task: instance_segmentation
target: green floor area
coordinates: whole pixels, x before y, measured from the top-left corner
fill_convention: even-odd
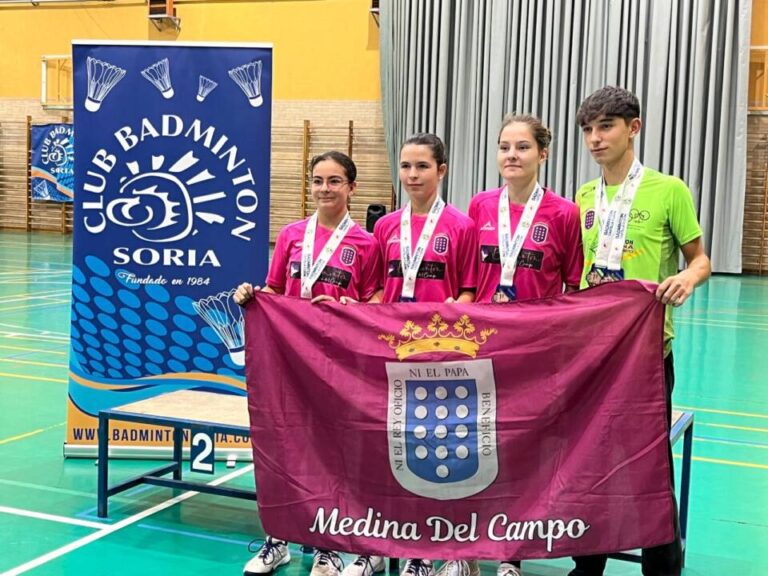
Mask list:
[[[109,519],[96,517],[96,470],[93,460],[62,458],[66,413],[71,254],[71,238],[55,234],[0,232],[0,501],[0,574],[65,575],[238,575],[249,557],[248,542],[262,535],[253,503],[209,495],[196,495],[147,515],[181,492],[143,485],[111,498]],[[744,576],[768,573],[768,380],[768,277],[715,276],[677,312],[675,407],[696,412],[686,575],[709,576],[723,573]],[[572,565],[568,559],[524,562],[525,576],[564,576]],[[157,464],[117,459],[109,467],[114,479],[126,478]],[[293,546],[291,564],[281,569],[282,576],[307,575],[312,559]],[[639,565],[610,560],[606,574],[610,576],[640,575]],[[250,471],[229,483],[233,486],[253,486]],[[495,564],[483,563],[484,575],[495,575]],[[220,464],[216,478],[234,472]]]

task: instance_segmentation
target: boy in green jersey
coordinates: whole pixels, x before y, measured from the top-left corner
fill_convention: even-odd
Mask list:
[[[583,185],[575,196],[580,211],[585,265],[581,283],[582,288],[602,283],[624,279],[637,279],[658,283],[656,298],[668,307],[666,311],[664,353],[668,419],[671,420],[671,397],[674,384],[674,372],[671,344],[673,336],[671,308],[682,305],[696,287],[707,280],[711,272],[710,262],[704,250],[702,235],[690,191],[680,179],[643,166],[635,156],[634,141],[642,127],[638,98],[627,90],[616,87],[605,87],[590,95],[582,104],[577,115],[577,122],[581,126],[585,143],[601,170],[601,177]],[[675,517],[675,541],[642,551],[642,573],[646,576],[679,576],[682,568],[682,554],[678,523]],[[568,576],[602,576],[607,559],[606,554],[574,558],[577,567]],[[679,252],[684,256],[687,267],[678,273]]]

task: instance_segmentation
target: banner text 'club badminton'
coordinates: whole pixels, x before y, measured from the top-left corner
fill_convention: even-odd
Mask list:
[[[76,145],[75,196],[68,444],[93,444],[98,411],[180,389],[215,391],[244,395],[243,315],[230,296],[235,286],[244,281],[258,281],[266,276],[268,253],[272,54],[269,46],[165,43],[74,43],[73,50]],[[168,443],[170,433],[145,426],[129,425],[110,429],[110,443],[151,446]],[[217,441],[242,446],[246,439],[221,438]]]
[[[246,312],[247,379],[254,457],[261,523],[271,536],[326,549],[373,553],[389,557],[474,559],[537,558],[610,552],[657,545],[672,541],[673,511],[663,370],[663,308],[650,288],[637,282],[622,282],[550,299],[506,305],[410,304],[364,305],[313,304],[288,297],[258,294]]]

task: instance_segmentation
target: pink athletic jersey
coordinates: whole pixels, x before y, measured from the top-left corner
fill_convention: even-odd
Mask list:
[[[378,245],[372,235],[354,223],[314,284],[312,290],[312,296],[328,295],[336,299],[343,295],[361,301],[367,301],[382,286],[381,277],[382,266]],[[301,297],[301,257],[303,240],[308,218],[284,227],[278,235],[266,283],[277,292],[290,296]],[[316,258],[334,231],[319,226],[316,228],[313,258]]]
[[[579,211],[574,203],[545,188],[545,193],[518,258],[514,281],[518,301],[558,295],[563,291],[563,284],[578,286],[580,282],[583,260]],[[479,192],[470,202],[468,213],[475,223],[479,250],[478,284],[476,302],[491,302],[501,280],[501,266],[498,233],[498,203],[502,188]],[[511,228],[513,233],[523,213],[524,205],[510,203]]]
[[[474,290],[476,286],[476,246],[474,223],[466,216],[450,205],[446,205],[440,217],[419,269],[415,286],[414,297],[417,302],[443,302],[450,297],[457,298],[462,290]],[[379,244],[384,262],[384,292],[383,301],[386,303],[399,301],[403,283],[403,272],[401,266],[400,243],[400,221],[402,208],[383,217],[375,224],[374,235]],[[411,221],[412,250],[415,250],[420,235],[426,221],[427,215],[413,215]]]

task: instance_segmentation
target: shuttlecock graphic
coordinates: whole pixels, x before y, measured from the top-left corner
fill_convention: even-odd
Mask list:
[[[92,57],[87,57],[87,96],[85,102],[85,107],[87,111],[94,112],[98,111],[104,99],[110,91],[124,76],[126,71],[123,69],[106,62],[104,62]]]
[[[152,83],[161,93],[164,98],[169,99],[175,96],[170,77],[168,57],[161,60],[146,68],[141,72],[142,76]]]
[[[244,366],[245,362],[244,341],[244,319],[241,307],[236,304],[233,299],[235,289],[224,292],[193,302],[194,309],[216,333],[227,348],[231,359],[237,366]]]
[[[37,198],[42,199],[50,199],[50,192],[46,180],[41,180],[33,186],[34,190],[37,195]]]
[[[261,81],[262,61],[254,61],[247,64],[232,69],[228,71],[229,76],[235,81],[248,98],[250,105],[254,107],[258,107],[264,102],[261,93]]]
[[[210,94],[218,85],[218,83],[204,76],[200,75],[199,78],[199,85],[198,92],[196,98],[198,102],[203,102],[209,93]]]

